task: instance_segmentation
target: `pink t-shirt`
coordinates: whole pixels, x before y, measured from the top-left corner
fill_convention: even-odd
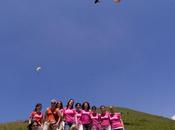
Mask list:
[[[63,115],[64,110],[65,109],[61,109],[59,110]]]
[[[66,122],[71,123],[75,123],[75,119],[76,111],[73,109],[68,108],[64,108],[63,113],[64,117]]]
[[[99,127],[100,119],[100,117],[98,113],[94,114],[93,113],[91,114],[92,126]]]
[[[122,125],[121,118],[121,114],[119,113],[115,113],[113,114],[114,115],[110,114],[110,119],[111,125],[113,129],[115,128],[119,128],[124,127]]]
[[[91,122],[91,116],[90,118],[91,112],[90,111],[82,110],[81,113],[81,118],[82,124],[90,124]]]
[[[101,125],[102,127],[106,127],[110,125],[110,119],[109,115],[110,115],[107,111],[105,114],[101,114],[100,117],[101,121]]]
[[[76,111],[77,123],[80,124],[81,124],[81,109],[80,111]]]
[[[38,113],[34,111],[30,114],[30,117],[29,118],[36,121],[38,125],[41,125],[43,117],[43,114],[42,113]]]

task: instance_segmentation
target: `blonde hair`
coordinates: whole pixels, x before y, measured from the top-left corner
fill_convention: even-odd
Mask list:
[[[113,106],[109,106],[110,109],[113,109]]]
[[[78,129],[77,125],[73,124],[70,129],[71,130],[78,130]]]

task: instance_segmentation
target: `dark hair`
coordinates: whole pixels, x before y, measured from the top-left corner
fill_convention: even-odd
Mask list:
[[[76,108],[78,105],[81,106],[81,103],[76,103],[75,106]]]
[[[90,105],[89,102],[85,101],[82,105],[82,109],[85,110],[85,105],[87,102],[88,107],[88,111],[90,109]]]
[[[92,108],[92,110],[96,110],[96,106],[92,106],[91,110]]]
[[[63,109],[63,102],[62,101],[58,101],[57,104],[57,108],[58,108],[58,104],[60,104],[60,108],[59,109]]]
[[[35,106],[34,112],[35,111],[36,112],[37,111],[37,107],[41,106],[42,108],[42,104],[41,103],[37,103]]]
[[[102,105],[101,104],[100,109],[105,108],[105,107],[106,106]]]
[[[74,104],[74,100],[72,99],[71,98],[67,103],[66,107],[68,108],[69,104],[71,100],[73,101],[73,103],[71,107],[71,110],[73,108]]]

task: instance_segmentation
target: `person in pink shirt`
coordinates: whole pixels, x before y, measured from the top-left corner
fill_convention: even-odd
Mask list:
[[[109,107],[110,113],[110,121],[112,129],[113,130],[124,130],[124,125],[121,117],[121,113],[117,112],[114,112],[114,110],[112,106]]]
[[[90,108],[90,104],[88,102],[84,102],[82,105],[81,119],[81,121],[83,126],[83,130],[91,130],[91,118],[90,114],[91,116]]]
[[[38,103],[38,105],[37,103],[33,112],[32,111],[29,117],[29,122],[28,129],[31,130],[42,130],[43,118],[43,114],[41,113],[42,105],[43,104]]]
[[[92,130],[101,130],[100,121],[100,116],[96,111],[96,106],[92,106],[91,110],[92,110],[91,116],[92,124]]]
[[[69,130],[73,124],[77,123],[76,122],[75,117],[76,119],[76,112],[74,108],[73,109],[74,104],[74,100],[72,99],[70,99],[67,104],[66,108],[63,109],[63,115],[65,123],[65,130]]]
[[[106,107],[102,105],[103,106],[100,106],[101,113],[100,117],[101,127],[102,130],[111,130],[110,121],[110,116],[109,112],[106,111]]]
[[[57,101],[57,107],[61,113],[62,117],[63,116],[63,112],[64,108],[63,110],[63,105],[62,101]],[[64,123],[63,119],[60,120],[60,126],[59,124],[58,130],[64,130],[65,122]]]
[[[80,103],[76,103],[75,107],[76,109],[76,123],[78,130],[83,130],[83,128],[81,120],[81,104]]]

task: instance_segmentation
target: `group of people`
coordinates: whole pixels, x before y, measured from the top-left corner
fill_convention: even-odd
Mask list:
[[[42,114],[42,104],[38,103],[39,104],[36,104],[35,108],[31,113],[29,117],[29,122],[28,129],[31,130],[124,130],[124,125],[122,120],[121,115],[119,112],[115,112],[113,107],[111,105],[109,108],[109,112],[103,104],[100,108],[101,114],[97,113],[96,106],[94,106],[90,107],[90,102],[76,103],[74,109],[74,100],[70,99],[65,107],[63,107],[63,103],[52,98],[51,102],[50,107],[47,108],[44,114]]]

